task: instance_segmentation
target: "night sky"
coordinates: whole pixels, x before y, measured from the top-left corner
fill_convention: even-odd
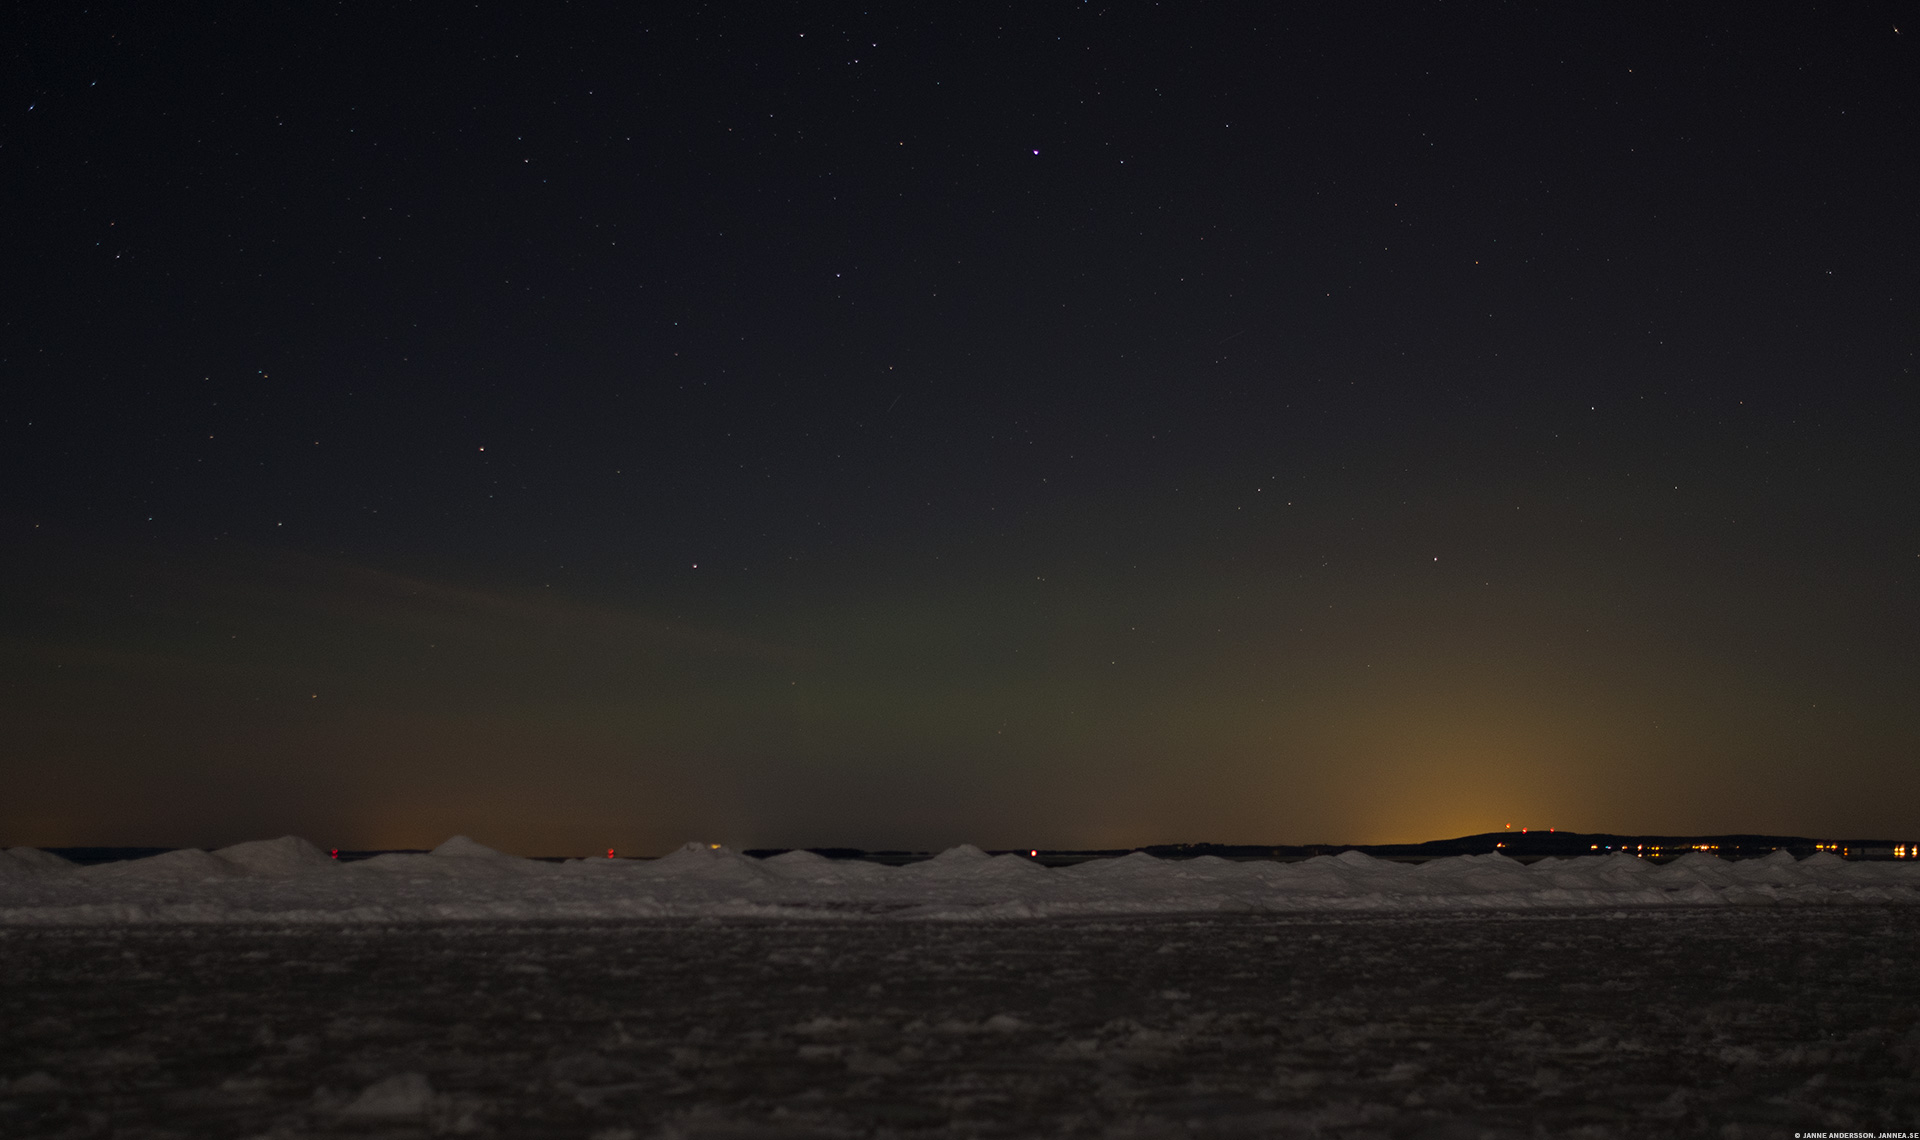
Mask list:
[[[1905,837],[1920,830],[1920,54],[1912,5],[1021,3],[1006,5],[14,5],[5,35],[0,244],[0,844],[217,844],[292,832],[333,847],[426,847],[457,831],[517,853],[659,852],[683,841],[908,848],[1411,841],[1513,827]]]

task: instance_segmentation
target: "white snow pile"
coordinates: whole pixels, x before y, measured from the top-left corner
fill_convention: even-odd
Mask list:
[[[179,850],[148,858],[81,867],[32,848],[0,852],[0,925],[203,923],[337,924],[475,920],[562,920],[727,917],[812,918],[871,916],[942,919],[1323,911],[1392,912],[1698,906],[1920,903],[1920,864],[1847,862],[1824,852],[1800,861],[1783,851],[1762,859],[1729,862],[1700,852],[1661,865],[1623,854],[1521,863],[1498,854],[1446,858],[1412,865],[1351,853],[1291,863],[1218,859],[1161,860],[1141,853],[1054,869],[1017,855],[991,856],[970,844],[900,868],[794,851],[761,861],[717,845],[691,843],[662,859],[548,862],[513,857],[458,836],[427,854],[389,854],[351,863],[338,863],[304,840],[292,836],[213,851]]]

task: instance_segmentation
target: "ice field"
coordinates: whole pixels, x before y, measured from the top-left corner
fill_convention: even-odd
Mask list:
[[[1285,864],[1127,857],[1054,870],[964,847],[900,869],[791,854],[760,861],[702,844],[656,861],[531,862],[454,839],[436,852],[341,864],[295,839],[79,868],[36,852],[10,852],[0,869],[0,1136],[25,1138],[566,1137],[582,1140],[760,1140],[859,1137],[1757,1137],[1920,1128],[1920,898],[1913,866],[1779,856],[1736,863],[1692,855],[1662,866],[1623,856],[1533,863],[1474,856],[1407,866],[1352,855]]]
[[[1157,859],[1141,853],[1053,869],[1015,855],[992,856],[966,845],[904,867],[823,858],[800,850],[760,861],[720,847],[692,843],[663,859],[548,862],[510,857],[458,836],[428,854],[389,854],[341,864],[301,839],[287,837],[208,852],[186,849],[143,859],[78,867],[41,852],[16,848],[0,860],[0,925],[103,923],[119,924],[220,922],[314,924],[479,920],[523,921],[692,917],[823,918],[856,914],[911,919],[990,919],[1216,913],[1379,912],[1920,903],[1920,864],[1848,862],[1826,853],[1798,861],[1783,851],[1763,859],[1730,862],[1697,852],[1663,865],[1624,854],[1520,863],[1500,855],[1460,856],[1410,865],[1350,853],[1295,863]]]
[[[1920,907],[1864,906],[1532,912],[1239,915],[1014,921],[751,920],[268,926],[161,925],[0,927],[0,1134],[10,1138],[407,1137],[441,1135],[631,1140],[883,1137],[1782,1138],[1799,1131],[1910,1129],[1920,1118]]]

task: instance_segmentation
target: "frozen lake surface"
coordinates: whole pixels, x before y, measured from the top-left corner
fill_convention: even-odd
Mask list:
[[[10,1137],[406,1137],[432,1135],[597,1138],[1164,1136],[1387,1137],[1788,1137],[1796,1131],[1920,1128],[1920,908],[1865,905],[1349,914],[1323,912],[991,921],[672,919],[578,922],[0,925],[0,1135]]]

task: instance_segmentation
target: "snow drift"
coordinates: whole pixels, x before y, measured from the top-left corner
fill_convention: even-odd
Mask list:
[[[16,848],[0,853],[0,925],[203,923],[334,924],[477,920],[519,921],[697,917],[819,918],[863,916],[944,919],[1327,911],[1381,912],[1920,903],[1920,864],[1846,862],[1826,853],[1797,861],[1786,852],[1736,863],[1698,852],[1661,865],[1623,854],[1520,863],[1499,854],[1455,857],[1408,865],[1352,852],[1295,863],[1157,859],[1141,853],[1053,870],[1016,855],[991,856],[969,845],[902,867],[826,859],[804,851],[758,860],[720,846],[696,843],[652,861],[590,859],[553,863],[509,856],[458,836],[427,854],[389,854],[354,863],[337,863],[305,840],[288,836],[213,851],[183,850],[137,860],[81,867],[39,850]]]

